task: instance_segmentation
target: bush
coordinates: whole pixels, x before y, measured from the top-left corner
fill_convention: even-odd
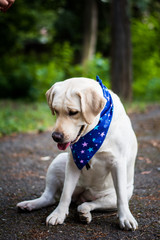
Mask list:
[[[32,85],[33,79],[32,73],[30,65],[26,63],[23,61],[23,57],[20,56],[16,58],[9,58],[9,56],[2,59],[3,64],[0,66],[2,66],[0,72],[0,94],[1,98],[6,98],[4,97],[13,98],[24,98],[28,96],[29,94],[30,89]]]
[[[91,78],[95,79],[97,74],[109,87],[109,63],[108,59],[102,58],[100,54],[97,54],[93,60],[87,62],[85,66],[79,65],[73,66],[73,50],[67,42],[62,45],[58,44],[54,46],[52,54],[53,58],[49,61],[45,61],[42,57],[39,61],[32,56],[27,59],[23,56],[16,57],[6,57],[3,61],[3,66],[0,72],[0,94],[1,98],[27,98],[33,100],[45,100],[45,93],[51,85],[58,81],[63,81],[64,79],[77,76],[78,77],[82,76]]]
[[[110,87],[109,74],[110,68],[110,64],[108,59],[101,56],[101,54],[97,53],[94,58],[86,63],[85,66],[79,65],[81,64],[71,67],[70,70],[70,76],[75,77],[73,76],[80,77],[86,77],[94,79],[96,79],[96,76],[99,75],[99,76],[102,80],[104,84],[108,87]]]
[[[132,31],[133,53],[133,75],[134,79],[133,86],[134,98],[136,99],[154,101],[160,100],[160,59],[158,54],[159,52],[159,34],[160,36],[159,27],[159,23],[157,18],[153,16],[145,17],[141,20],[134,20],[132,26]]]
[[[62,45],[55,45],[52,55],[53,57],[47,61],[45,56],[43,60],[43,55],[38,59],[32,56],[25,57],[25,56],[12,57],[6,56],[2,60],[3,64],[0,71],[0,94],[1,98],[26,98],[34,100],[44,100],[45,96],[45,93],[51,85],[58,81],[64,80],[69,74],[69,69],[72,64],[73,54],[73,50],[67,42]]]

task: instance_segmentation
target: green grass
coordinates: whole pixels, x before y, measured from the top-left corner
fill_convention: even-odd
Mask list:
[[[41,102],[29,103],[22,101],[11,101],[1,100],[0,103],[0,136],[9,135],[14,134],[12,133],[37,132],[42,132],[52,127],[53,127],[55,120],[51,113],[47,103]],[[134,103],[124,104],[127,112],[129,113],[138,112],[144,112],[147,107],[150,104],[143,102],[132,102]]]
[[[46,130],[54,125],[54,118],[51,113],[47,103],[28,103],[20,101],[2,101],[1,99],[0,104],[0,136],[7,135],[9,135],[13,133],[26,132],[36,131],[41,132]]]

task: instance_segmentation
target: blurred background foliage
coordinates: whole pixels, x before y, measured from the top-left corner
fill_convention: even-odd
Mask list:
[[[111,44],[110,35],[110,0],[97,1],[98,7],[98,19],[99,23],[97,35],[98,35],[96,53],[92,59],[88,61],[85,65],[81,64],[81,57],[83,37],[83,18],[84,0],[80,1],[66,0],[41,0],[37,1],[25,0],[18,0],[6,14],[0,13],[0,98],[26,98],[30,100],[44,100],[44,93],[54,82],[63,80],[66,78],[77,76],[82,76],[94,78],[98,75],[110,86],[110,48]],[[140,100],[156,101],[160,99],[160,59],[159,55],[160,49],[160,2],[157,0],[147,0],[135,1],[131,0],[131,31],[133,50],[132,48],[133,61],[133,99]]]
[[[40,132],[46,126],[51,125],[52,121],[48,114],[45,119],[48,110],[43,104],[45,97],[45,93],[53,83],[72,77],[89,77],[95,79],[98,74],[109,88],[111,85],[110,75],[111,27],[111,0],[97,0],[98,21],[97,40],[94,56],[83,64],[82,57],[84,34],[84,26],[86,26],[84,15],[84,10],[85,0],[78,1],[70,0],[41,0],[37,1],[25,0],[16,0],[13,6],[5,13],[0,13],[0,97],[2,100],[0,102],[1,111],[0,116],[0,134],[7,134],[12,132],[21,131],[25,128],[32,129],[37,128]],[[129,0],[131,8],[128,12],[130,16],[132,49],[133,81],[132,85],[134,101],[145,101],[147,102],[160,101],[160,4],[159,0]],[[27,106],[21,102],[13,102],[13,99],[19,99],[35,103]],[[31,122],[27,123],[19,120],[24,118],[33,120],[37,123],[36,127]],[[38,102],[42,102],[41,109],[39,107]],[[47,117],[49,123],[45,122]],[[11,99],[6,101],[3,99]],[[19,111],[17,111],[19,105]]]
[[[160,44],[158,43],[160,39],[160,15],[156,14],[151,15],[153,16],[147,15],[143,16],[140,22],[138,19],[133,19],[132,24],[132,32],[133,54],[133,76],[134,82],[133,81],[134,94],[134,98],[139,99],[149,100],[151,101],[160,99]]]

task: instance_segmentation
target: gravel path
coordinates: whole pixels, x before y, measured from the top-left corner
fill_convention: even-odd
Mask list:
[[[160,221],[159,216],[160,190],[159,186],[160,180],[160,106],[156,105],[150,107],[143,113],[137,113],[131,114],[131,118],[139,143],[139,150],[137,158],[135,174],[135,187],[134,194],[130,202],[130,208],[139,224],[139,229],[134,232],[120,230],[115,212],[93,212],[93,221],[88,225],[81,223],[78,218],[75,205],[71,203],[70,213],[63,225],[46,227],[45,223],[45,219],[55,207],[57,205],[32,212],[18,212],[15,206],[20,201],[34,198],[40,196],[44,188],[46,171],[51,161],[59,152],[56,147],[51,138],[51,132],[46,132],[39,134],[20,134],[12,136],[0,138],[0,204],[0,240],[43,240],[47,239],[51,240],[68,239],[78,240],[103,239],[113,240],[132,239],[147,240],[160,239]]]

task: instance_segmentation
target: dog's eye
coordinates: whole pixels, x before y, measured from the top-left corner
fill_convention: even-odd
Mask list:
[[[73,116],[78,114],[78,111],[69,111],[69,116]]]

